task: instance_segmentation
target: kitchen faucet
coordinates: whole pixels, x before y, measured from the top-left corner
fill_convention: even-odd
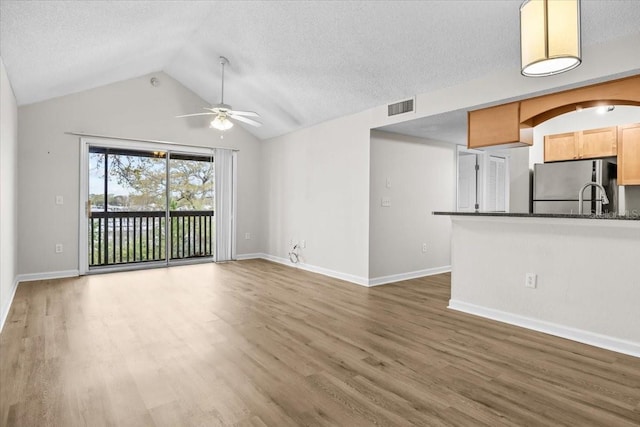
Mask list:
[[[590,182],[585,184],[579,192],[578,198],[579,202],[578,214],[583,215],[583,196],[584,190],[591,186],[594,186],[598,188],[602,191],[602,196],[601,200],[603,205],[609,204],[609,200],[606,194],[604,187],[602,185],[595,182]]]

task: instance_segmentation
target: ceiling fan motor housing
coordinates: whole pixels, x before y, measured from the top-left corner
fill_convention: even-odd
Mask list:
[[[213,107],[212,108],[212,109],[225,110],[232,110],[232,108],[230,105],[222,103],[211,106]]]

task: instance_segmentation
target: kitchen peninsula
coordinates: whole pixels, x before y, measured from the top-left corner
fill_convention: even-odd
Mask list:
[[[452,223],[452,282],[449,308],[640,357],[640,216],[541,214],[434,212],[434,215],[450,215]]]

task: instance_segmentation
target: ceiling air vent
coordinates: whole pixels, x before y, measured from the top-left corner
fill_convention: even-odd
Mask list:
[[[388,117],[396,115],[414,111],[414,99],[413,98],[398,102],[392,104],[388,104]]]

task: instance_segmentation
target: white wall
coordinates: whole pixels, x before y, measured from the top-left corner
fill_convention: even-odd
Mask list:
[[[640,312],[637,305],[640,300],[640,265],[637,261],[640,221],[541,218],[490,218],[452,217],[453,226],[452,281],[451,306],[461,310],[612,349],[640,356]],[[533,289],[524,287],[526,273],[537,273],[537,288]]]
[[[509,165],[510,183],[510,212],[515,213],[528,213],[530,209],[530,183],[529,156],[529,147],[518,147],[509,150],[509,155],[510,161]]]
[[[288,259],[289,243],[306,241],[306,248],[301,250],[302,262],[308,268],[365,285],[368,277],[369,227],[369,149],[370,121],[368,111],[323,123],[263,142],[262,151],[263,168],[264,226],[266,240],[264,249],[268,257],[279,259]]]
[[[377,131],[371,131],[369,250],[369,278],[374,282],[384,277],[412,273],[417,275],[448,270],[450,266],[450,222],[448,217],[431,215],[433,211],[455,211],[456,177],[456,148],[454,144]],[[382,207],[382,198],[390,200],[390,206]],[[427,253],[422,252],[423,243],[427,244]]]
[[[123,137],[170,141],[190,145],[227,147],[240,149],[238,156],[238,254],[260,252],[262,236],[260,226],[262,211],[259,201],[259,189],[261,166],[259,141],[239,126],[234,127],[222,140],[216,132],[206,127],[204,118],[178,119],[176,115],[201,111],[206,102],[165,74],[156,73],[161,85],[154,87],[149,83],[150,75],[26,106],[19,107],[19,138],[18,161],[19,183],[19,273],[27,275],[41,273],[73,274],[78,268],[79,138],[64,132],[80,132]],[[53,253],[56,242],[64,244],[64,252],[60,254]],[[55,205],[55,195],[64,196],[64,206]],[[247,231],[254,237],[250,240],[243,240]]]
[[[18,136],[18,120],[16,100],[3,63],[0,57],[0,331],[4,323],[15,291],[17,272],[17,250],[18,246],[17,231],[18,225],[17,204],[17,168]]]

